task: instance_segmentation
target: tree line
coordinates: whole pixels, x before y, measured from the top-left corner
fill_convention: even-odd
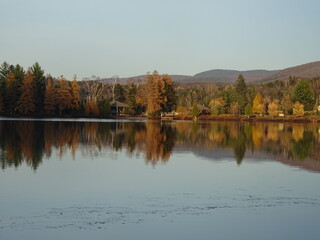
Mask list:
[[[163,112],[170,112],[175,111],[181,114],[201,115],[200,106],[208,107],[212,115],[230,114],[235,115],[250,115],[254,114],[276,116],[280,114],[302,116],[306,113],[311,114],[316,113],[320,94],[320,78],[308,79],[300,79],[293,77],[284,80],[258,84],[247,84],[244,77],[240,74],[235,84],[199,83],[174,83],[168,74],[161,75],[156,71],[147,74],[142,81],[131,82],[127,84],[113,83],[105,83],[99,79],[78,81],[75,74],[72,80],[67,80],[62,76],[55,78],[45,72],[37,62],[25,71],[19,64],[13,66],[5,62],[0,67],[0,114],[8,116],[63,116],[78,117],[82,116],[97,117],[110,117],[112,105],[115,101],[125,103],[126,107],[122,113],[128,115],[133,116],[145,114],[152,117],[158,116]]]
[[[63,114],[76,112],[80,110],[80,87],[78,84],[75,75],[73,81],[68,81],[62,76],[56,79],[53,78],[49,75],[45,76],[44,71],[38,63],[36,63],[26,71],[19,65],[14,66],[4,62],[0,68],[0,113],[11,116],[15,116],[19,115],[26,116],[34,115],[43,116],[53,116],[57,115],[62,116]]]
[[[109,117],[111,113],[111,104],[115,101],[125,103],[126,107],[123,114],[132,115],[140,115],[145,112],[150,116],[158,116],[161,112],[173,111],[176,107],[176,95],[173,82],[168,74],[162,75],[155,71],[151,74],[147,74],[145,81],[143,84],[133,82],[125,85],[121,84],[105,84],[98,80],[77,81],[76,74],[71,82],[62,76],[55,78],[50,75],[45,75],[44,71],[37,62],[26,71],[18,64],[14,66],[4,62],[0,67],[0,114],[11,116],[82,116]]]
[[[191,112],[192,115],[199,115],[201,112],[198,105],[206,106],[209,108],[212,115],[220,115],[224,114],[235,115],[262,115],[279,116],[279,114],[288,115],[302,116],[306,114],[317,114],[318,110],[318,105],[320,93],[320,78],[306,79],[291,77],[287,79],[264,83],[247,84],[243,76],[241,74],[234,84],[223,84],[207,83],[181,84],[177,87],[178,103],[177,112]]]

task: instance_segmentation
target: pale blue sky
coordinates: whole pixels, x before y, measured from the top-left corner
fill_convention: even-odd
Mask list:
[[[202,0],[112,0],[0,0],[0,62],[7,61],[12,64],[20,64],[25,67],[29,66],[38,61],[45,71],[55,76],[64,75],[70,79],[75,72],[79,78],[91,76],[110,77],[114,75],[125,77],[143,74],[156,69],[161,73],[194,75],[199,72],[216,68],[241,70],[256,69],[279,69],[314,61],[320,60],[320,0],[314,0]]]

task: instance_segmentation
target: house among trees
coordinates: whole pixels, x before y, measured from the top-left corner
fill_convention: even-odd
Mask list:
[[[211,113],[211,109],[200,104],[197,104],[197,106],[200,112],[200,115],[210,115]]]
[[[112,115],[119,115],[124,114],[125,108],[127,108],[127,105],[121,102],[113,100],[113,101],[110,102],[111,112]]]

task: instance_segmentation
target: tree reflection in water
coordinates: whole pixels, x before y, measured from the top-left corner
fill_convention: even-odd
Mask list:
[[[155,165],[161,162],[166,163],[170,158],[175,147],[187,151],[211,150],[214,155],[215,149],[232,149],[236,163],[240,165],[247,153],[266,153],[270,156],[287,164],[295,165],[297,160],[301,162],[313,160],[312,165],[319,166],[320,154],[320,145],[319,126],[310,124],[266,123],[210,122],[199,123],[193,122],[161,122],[157,121],[137,122],[101,122],[25,121],[0,121],[0,159],[2,168],[17,167],[23,163],[34,169],[38,168],[44,157],[49,158],[55,153],[60,159],[69,151],[75,160],[76,152],[80,150],[82,154],[86,154],[94,157],[102,153],[105,148],[115,152],[125,150],[130,157],[143,153],[146,162]]]

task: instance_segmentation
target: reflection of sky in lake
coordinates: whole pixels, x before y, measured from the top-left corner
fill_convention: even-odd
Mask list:
[[[84,153],[81,145],[76,149],[74,161],[68,149],[60,160],[58,150],[53,152],[49,158],[44,158],[40,167],[35,172],[24,163],[17,168],[7,168],[0,173],[0,187],[1,191],[0,206],[0,239],[86,239],[90,237],[96,239],[256,239],[318,239],[320,231],[317,221],[320,213],[320,193],[318,189],[320,175],[267,158],[262,159],[244,158],[241,165],[237,165],[233,157],[220,158],[219,161],[189,151],[173,150],[168,162],[155,165],[145,163],[145,154],[128,156],[126,149],[116,152],[109,148],[101,148],[102,154],[94,155]]]

